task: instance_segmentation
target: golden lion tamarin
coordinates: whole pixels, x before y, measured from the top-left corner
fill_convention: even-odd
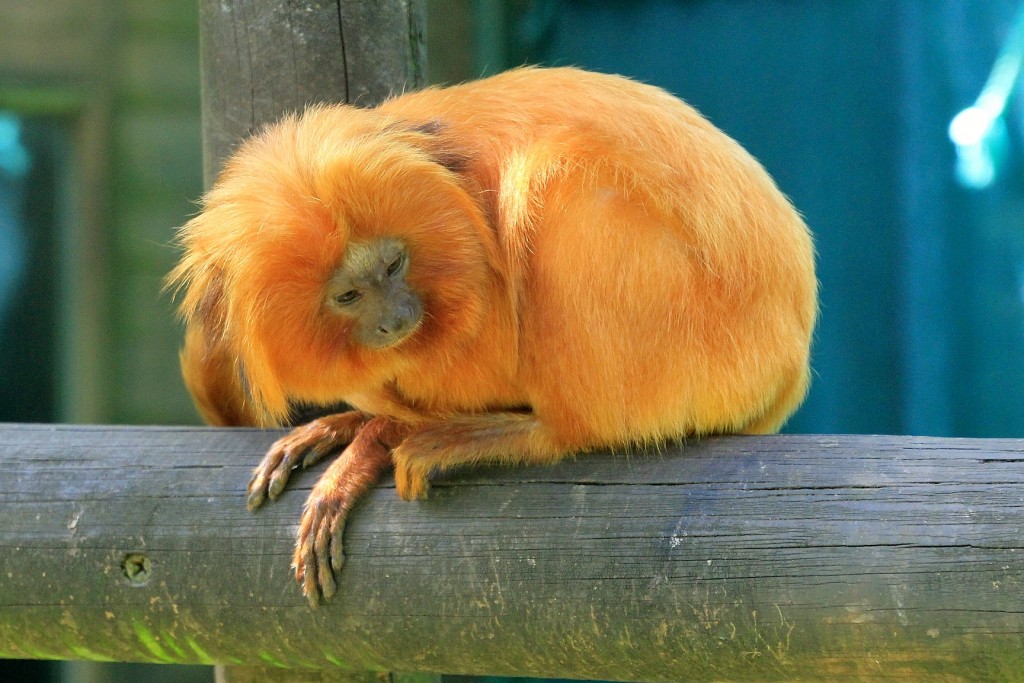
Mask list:
[[[401,95],[373,109],[320,105],[268,127],[243,144],[205,198],[202,212],[179,231],[183,256],[168,283],[181,291],[180,311],[188,327],[181,359],[186,383],[205,419],[216,425],[284,425],[295,407],[349,404],[354,410],[317,418],[274,443],[249,484],[249,508],[279,496],[292,470],[343,449],[314,487],[302,516],[294,560],[298,579],[312,605],[335,592],[334,571],[341,569],[344,519],[357,497],[393,466],[398,495],[408,500],[425,496],[430,472],[475,462],[551,463],[572,452],[716,433],[775,432],[805,396],[817,291],[811,236],[800,217],[755,159],[691,108],[662,90],[619,77],[569,69],[523,68],[468,84]]]

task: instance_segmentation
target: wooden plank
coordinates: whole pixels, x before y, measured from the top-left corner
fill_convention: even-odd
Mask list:
[[[410,0],[383,0],[376,2],[350,0],[201,0],[200,7],[204,137],[204,168],[208,184],[239,141],[264,124],[316,102],[351,102],[368,107],[399,91],[424,86],[425,46],[421,3]]]
[[[299,475],[279,501],[250,515],[244,507],[247,476],[277,433],[252,430],[38,426],[0,428],[4,467],[0,512],[0,648],[2,656],[289,666],[650,681],[807,679],[1018,680],[1024,671],[1024,441],[850,436],[722,437],[634,455],[591,454],[551,467],[475,469],[438,478],[427,502],[398,501],[390,481],[382,482],[352,514],[346,534],[347,560],[336,598],[316,611],[307,606],[290,574],[292,539],[302,504],[321,467]]]

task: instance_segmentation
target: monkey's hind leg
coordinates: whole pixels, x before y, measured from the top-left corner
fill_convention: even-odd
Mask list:
[[[322,417],[296,428],[273,444],[254,472],[248,486],[247,506],[250,511],[255,509],[268,499],[275,500],[283,490],[293,469],[299,466],[305,468],[311,466],[333,451],[341,448],[351,442],[357,432],[370,418],[366,413],[351,411]]]
[[[412,433],[392,453],[395,469],[396,490],[399,496],[406,500],[425,498],[429,487],[428,478],[431,472],[444,470],[458,465],[491,462],[514,464],[533,463],[551,463],[563,458],[570,448],[560,447],[534,415],[529,413],[486,413],[454,417],[430,424]]]
[[[297,579],[311,605],[316,608],[320,598],[329,599],[336,590],[334,572],[340,571],[344,562],[343,535],[346,517],[353,505],[380,477],[391,465],[391,449],[408,433],[409,427],[386,417],[375,417],[366,422],[338,458],[327,468],[310,493],[301,517],[293,561]]]

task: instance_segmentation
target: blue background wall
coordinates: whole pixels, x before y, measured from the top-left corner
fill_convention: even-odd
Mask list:
[[[631,76],[665,87],[698,108],[759,158],[802,212],[816,235],[823,304],[814,355],[816,375],[808,402],[789,424],[788,431],[990,436],[1024,436],[1024,221],[1018,100],[1011,102],[1011,155],[995,185],[980,192],[960,188],[954,176],[955,156],[946,132],[950,119],[978,95],[1018,8],[1016,0],[979,2],[915,1],[710,0],[624,2],[618,1],[532,2],[529,11],[515,18],[512,50],[516,61],[574,65]]]

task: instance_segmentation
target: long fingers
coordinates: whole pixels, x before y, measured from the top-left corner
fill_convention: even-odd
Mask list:
[[[247,488],[247,506],[250,511],[256,509],[268,499],[275,500],[284,489],[293,470],[300,466],[306,468],[318,462],[327,455],[350,442],[360,427],[370,419],[367,415],[354,411],[321,417],[295,429],[274,443],[262,461],[255,469]]]
[[[387,418],[374,418],[359,433],[338,459],[333,462],[314,487],[308,499],[300,521],[293,561],[296,578],[311,606],[316,607],[322,599],[329,599],[337,590],[335,574],[341,570],[345,562],[343,540],[345,524],[349,510],[391,465],[389,441],[401,431],[391,427]]]
[[[302,516],[293,562],[297,579],[312,608],[318,607],[321,597],[328,600],[335,594],[337,587],[334,573],[340,571],[344,563],[343,534],[348,510],[346,506],[333,504],[324,499],[319,499],[308,504]]]

